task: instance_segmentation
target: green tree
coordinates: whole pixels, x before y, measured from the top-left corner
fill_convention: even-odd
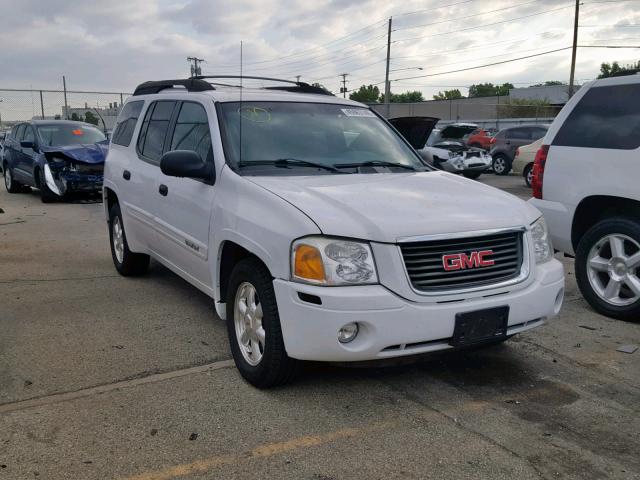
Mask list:
[[[92,112],[88,111],[86,112],[85,113],[85,122],[88,123],[98,126],[99,120]]]
[[[559,86],[568,85],[567,82],[553,80],[551,81],[546,81],[542,83],[531,85],[529,86],[532,87],[553,86]]]
[[[380,91],[378,87],[373,85],[362,85],[357,91],[353,91],[349,96],[349,99],[365,103],[373,103],[377,102],[380,95]]]
[[[510,83],[505,83],[501,85],[494,85],[491,83],[482,83],[480,84],[474,84],[469,87],[469,98],[476,97],[497,96],[495,95],[505,96],[509,95],[509,90],[515,87]]]
[[[438,92],[438,94],[434,95],[433,98],[435,100],[448,100],[464,98],[459,89],[453,89],[451,90],[446,90],[443,92]]]
[[[76,112],[73,112],[71,115],[71,120],[76,121],[81,121],[81,116],[80,118]]]
[[[390,93],[390,98],[389,96],[390,103],[412,103],[423,102],[424,98],[421,91],[409,91],[404,93],[398,94]],[[384,101],[384,95],[381,94],[380,101],[382,104]]]
[[[604,78],[621,76],[632,75],[640,72],[640,61],[634,63],[621,66],[618,62],[614,61],[613,63],[602,63],[601,65],[599,78]]]

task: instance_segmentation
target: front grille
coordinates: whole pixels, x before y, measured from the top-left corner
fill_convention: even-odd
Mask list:
[[[411,284],[416,290],[423,291],[454,289],[462,289],[502,282],[517,277],[520,272],[523,260],[523,235],[521,231],[510,231],[487,235],[471,237],[408,243],[399,244]],[[494,261],[492,266],[480,266],[473,262],[473,252],[492,251],[491,255],[485,254],[482,258],[486,261]],[[463,264],[463,268],[446,270],[442,256],[463,254],[459,257],[447,257],[447,265],[451,268]]]
[[[476,151],[467,151],[466,154],[467,158],[478,157],[480,157],[480,152]]]

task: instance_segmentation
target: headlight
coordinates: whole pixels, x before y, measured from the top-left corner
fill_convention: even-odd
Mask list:
[[[461,170],[465,168],[465,164],[463,159],[462,158],[458,158],[452,162],[453,166],[457,169],[459,169]]]
[[[292,276],[294,280],[321,285],[351,285],[374,284],[378,282],[373,256],[369,244],[365,243],[322,237],[308,237],[295,241],[292,247]]]
[[[541,217],[531,225],[531,233],[534,245],[535,259],[538,264],[546,262],[553,258],[553,248],[547,227],[543,217]]]

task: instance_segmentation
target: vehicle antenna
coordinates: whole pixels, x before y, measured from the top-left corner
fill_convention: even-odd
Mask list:
[[[242,101],[243,93],[243,42],[241,39],[240,44],[240,106],[238,111],[239,115],[239,163],[243,162],[242,161],[242,109],[243,105]]]

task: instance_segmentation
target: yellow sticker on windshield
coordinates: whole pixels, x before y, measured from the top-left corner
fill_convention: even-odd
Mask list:
[[[243,106],[239,111],[240,115],[245,119],[253,122],[262,123],[268,123],[271,119],[271,114],[265,109],[259,107],[249,106]]]

